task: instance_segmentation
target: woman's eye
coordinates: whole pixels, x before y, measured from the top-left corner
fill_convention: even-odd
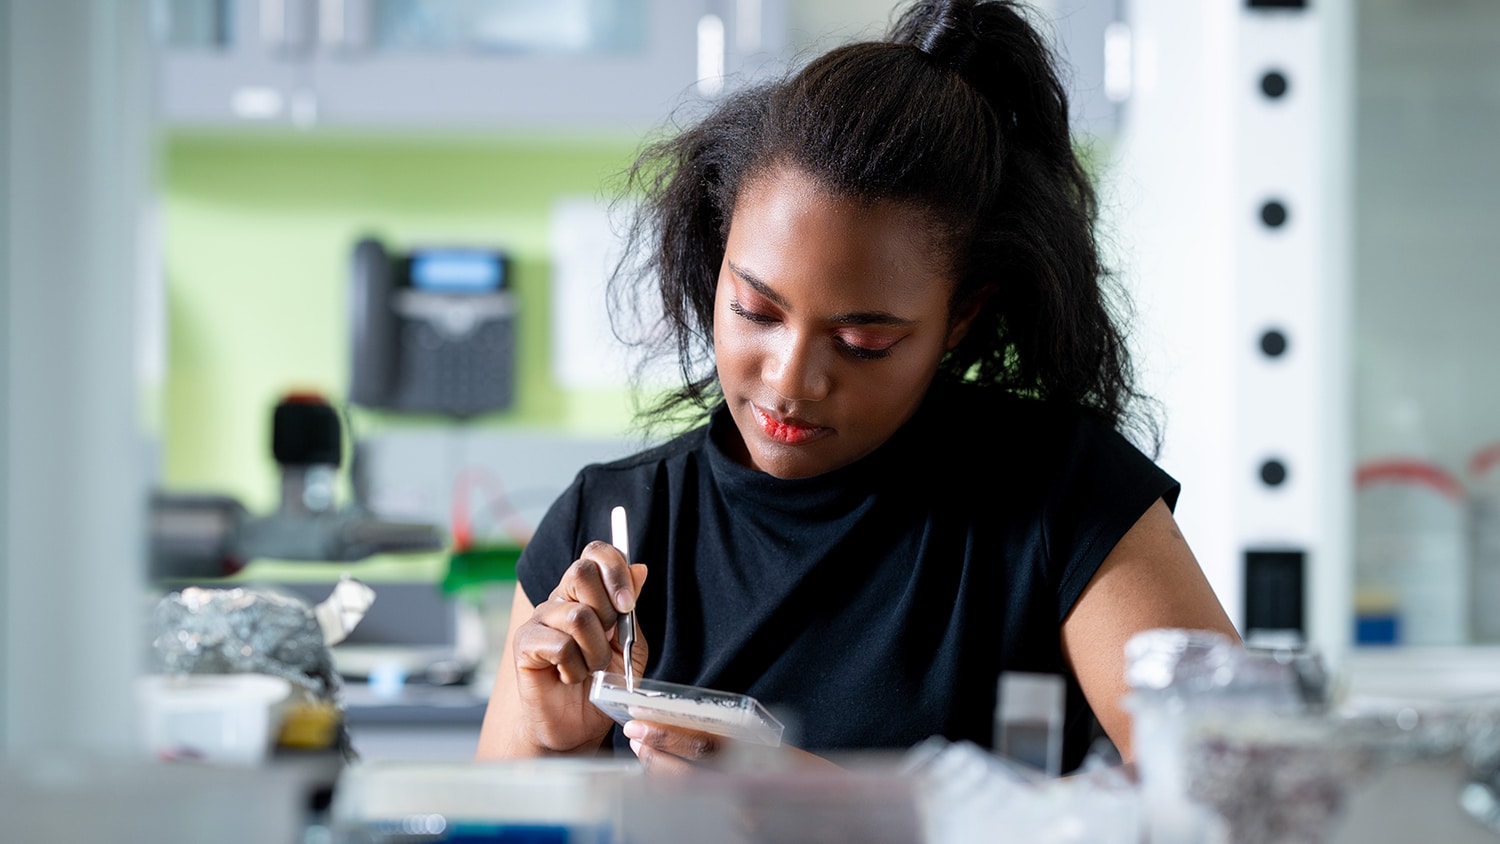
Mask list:
[[[731,301],[728,307],[734,313],[754,323],[765,324],[775,322],[775,318],[768,315],[748,310],[737,301]]]
[[[863,360],[876,360],[890,356],[893,345],[880,348],[872,348],[854,344],[841,338],[838,343],[850,356]]]

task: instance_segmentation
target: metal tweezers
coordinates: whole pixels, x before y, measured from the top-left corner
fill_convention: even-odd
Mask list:
[[[636,638],[635,613],[633,609],[619,618],[617,632],[624,656],[626,684],[627,691],[634,691],[635,683],[635,670],[633,664],[633,650]],[[626,559],[628,567],[630,561],[628,541],[628,531],[625,508],[618,506],[611,511],[612,543]]]

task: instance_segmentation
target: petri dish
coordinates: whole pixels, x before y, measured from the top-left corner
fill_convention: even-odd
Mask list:
[[[711,733],[742,741],[775,747],[780,745],[784,727],[760,702],[750,696],[643,678],[635,681],[633,688],[627,688],[624,675],[602,671],[594,672],[589,697],[594,705],[621,725],[631,720],[643,720]]]

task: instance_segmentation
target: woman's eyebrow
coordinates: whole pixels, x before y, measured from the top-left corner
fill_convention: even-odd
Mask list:
[[[832,316],[828,320],[839,324],[908,327],[915,325],[918,321],[899,317],[884,310],[840,313]],[[757,293],[783,309],[792,310],[787,300],[752,272],[726,259],[727,264],[733,274],[743,281]]]
[[[760,295],[768,299],[778,306],[789,310],[789,303],[778,293],[751,271],[739,266],[732,261],[725,259],[728,265],[733,273]]]

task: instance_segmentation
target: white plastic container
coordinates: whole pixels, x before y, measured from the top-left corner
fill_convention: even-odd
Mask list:
[[[1357,609],[1386,604],[1394,614],[1394,630],[1389,642],[1362,640],[1358,644],[1454,645],[1469,641],[1469,551],[1467,502],[1463,486],[1453,474],[1432,461],[1416,458],[1394,458],[1362,462],[1357,471],[1355,564]]]
[[[217,675],[149,675],[138,678],[137,696],[143,734],[147,749],[159,759],[188,760],[231,765],[257,765],[265,760],[276,741],[293,688],[286,679],[260,674],[244,673]]]

